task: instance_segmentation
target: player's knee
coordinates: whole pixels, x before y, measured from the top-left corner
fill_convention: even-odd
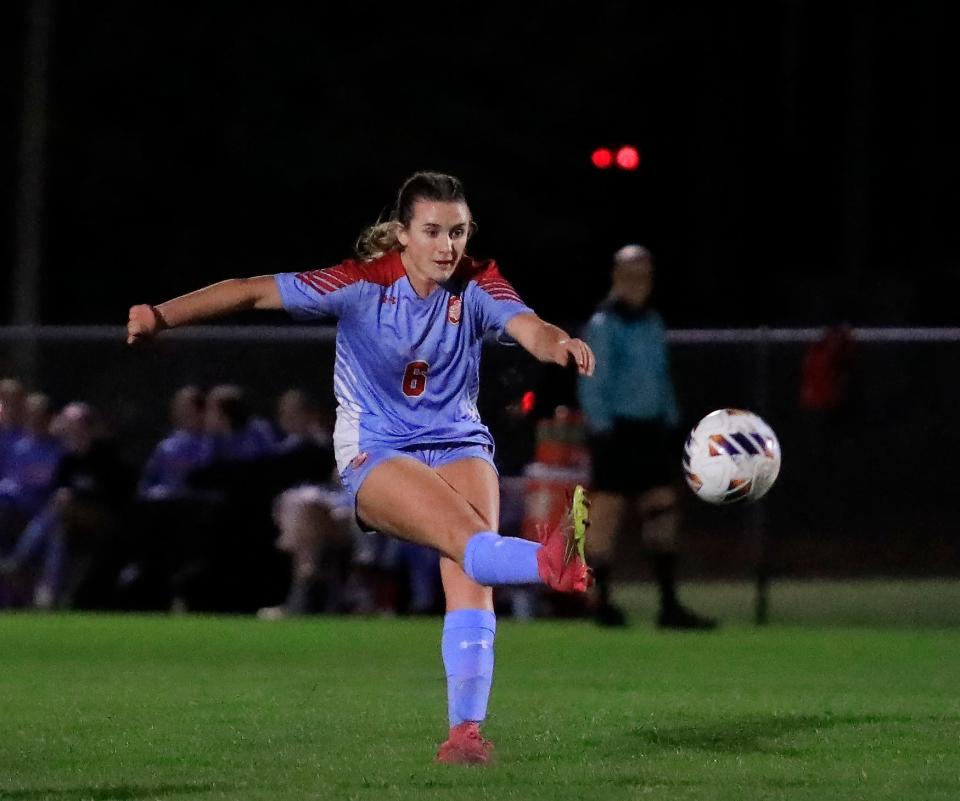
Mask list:
[[[443,545],[439,548],[441,552],[453,559],[462,567],[467,545],[471,538],[478,533],[491,530],[480,515],[476,514],[472,516],[467,516],[462,519],[454,521],[445,529],[443,536]]]

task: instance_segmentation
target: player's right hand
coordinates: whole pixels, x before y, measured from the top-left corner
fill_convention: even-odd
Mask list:
[[[153,306],[142,304],[130,307],[127,329],[128,333],[127,344],[131,345],[140,343],[154,337],[162,328],[161,321]]]

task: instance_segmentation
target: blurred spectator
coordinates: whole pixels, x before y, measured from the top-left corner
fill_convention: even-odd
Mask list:
[[[144,468],[138,488],[138,500],[131,513],[132,530],[129,559],[122,572],[123,604],[128,607],[144,610],[170,609],[174,599],[173,578],[189,560],[204,538],[209,516],[208,504],[189,487],[191,473],[204,466],[211,457],[212,444],[205,432],[205,397],[197,386],[185,386],[176,391],[170,403],[169,414],[173,431],[155,447]]]
[[[360,533],[350,510],[337,503],[331,435],[313,401],[302,390],[289,390],[278,398],[276,430],[283,434],[280,443],[272,447],[260,427],[254,425],[242,389],[226,384],[209,392],[209,405],[196,387],[182,387],[170,402],[172,432],[156,447],[144,468],[135,506],[129,505],[131,474],[122,466],[93,409],[79,402],[68,405],[50,426],[50,404],[42,394],[30,397],[15,451],[20,465],[31,475],[30,500],[15,531],[23,532],[0,565],[7,602],[42,607],[169,609],[251,612],[289,587],[285,602],[263,615],[344,611],[435,612],[440,604],[437,555],[428,549]],[[26,482],[10,477],[1,484],[8,500],[19,499]],[[281,536],[274,542],[271,507]],[[277,551],[288,553],[293,561],[292,581],[288,562]],[[355,537],[365,543],[354,560]],[[5,602],[0,580],[0,606]]]
[[[274,450],[275,440],[269,425],[253,418],[246,394],[241,387],[234,385],[218,385],[211,390],[207,396],[205,414],[205,426],[209,439],[208,461],[250,461],[266,456]]]
[[[273,454],[259,461],[254,467],[256,481],[272,499],[287,489],[308,485],[319,486],[325,491],[340,492],[339,479],[336,475],[331,432],[322,422],[317,406],[307,393],[298,389],[289,389],[279,396],[276,403],[276,426],[281,435],[281,439]]]
[[[0,556],[5,554],[28,521],[42,509],[51,494],[54,478],[63,450],[50,431],[52,412],[49,398],[41,393],[32,393],[26,398],[24,426],[23,433],[11,448],[5,461],[5,471],[0,481]]]
[[[12,607],[34,606],[45,609],[53,606],[64,559],[64,540],[59,509],[53,498],[27,524],[9,555],[0,561],[0,607]]]
[[[52,429],[66,450],[58,466],[53,484],[55,491],[52,499],[29,524],[6,565],[6,572],[24,570],[36,559],[43,563],[35,597],[35,604],[40,607],[107,608],[115,603],[118,573],[124,556],[121,546],[122,523],[132,488],[129,469],[121,462],[95,411],[86,403],[71,403],[65,407],[53,422]]]
[[[134,481],[130,470],[119,458],[113,440],[108,437],[96,411],[85,403],[70,403],[53,423],[67,451],[60,464],[56,479],[56,501],[64,537],[64,556],[58,590],[53,594],[60,605],[70,608],[108,608],[113,604],[119,568],[124,557],[121,549],[122,523],[132,493]]]
[[[318,444],[326,438],[316,432],[315,415],[308,397],[287,392],[278,407],[279,425],[285,436],[282,447],[267,443],[260,429],[250,425],[250,411],[241,388],[223,384],[208,394],[206,416],[211,461],[190,475],[189,485],[206,503],[207,522],[202,535],[193,542],[188,559],[174,578],[178,608],[217,611],[255,611],[287,581],[286,566],[274,549],[271,509],[275,497],[285,490],[305,484],[324,485],[330,481],[334,462],[331,447]]]
[[[348,493],[311,486],[288,489],[276,498],[273,507],[273,519],[280,533],[275,543],[276,548],[290,555],[292,562],[290,585],[285,602],[280,606],[260,608],[257,615],[264,619],[276,619],[292,615],[348,611],[344,591],[349,574],[352,550],[353,512]]]
[[[269,471],[275,476],[274,485],[278,491],[303,484],[339,485],[339,480],[336,476],[331,431],[321,421],[319,410],[311,397],[301,389],[288,389],[276,401],[276,425],[281,434],[281,439],[274,456],[268,462]]]
[[[329,429],[321,423],[318,409],[308,394],[301,389],[288,389],[278,398],[276,406],[276,422],[281,434],[280,451],[288,451],[307,444],[325,448],[332,448],[332,438]]]
[[[211,454],[204,433],[204,420],[205,400],[202,392],[196,386],[185,386],[176,392],[171,402],[170,415],[173,431],[156,446],[144,469],[139,487],[139,496],[152,501],[173,498],[185,493],[188,473],[204,464]]]
[[[258,416],[251,416],[250,420],[247,427],[258,436],[268,452],[277,449],[280,443],[281,438],[272,422],[265,418]]]
[[[642,538],[651,558],[660,593],[659,627],[671,628],[712,628],[716,623],[691,612],[678,601],[676,591],[676,565],[679,546],[677,496],[673,484],[679,450],[672,449],[679,417],[669,367],[664,327],[660,315],[649,306],[654,270],[651,254],[639,245],[628,245],[614,254],[611,291],[607,299],[590,320],[584,337],[596,354],[596,370],[592,379],[579,379],[579,397],[589,430],[593,473],[588,558],[596,577],[596,621],[606,625],[624,625],[624,612],[610,601],[610,587],[615,541],[628,504],[634,507],[642,522]]]
[[[25,413],[25,401],[26,393],[20,381],[13,378],[0,379],[0,478],[5,474],[7,460],[17,440],[22,436]]]
[[[350,582],[345,591],[350,610],[362,614],[442,614],[443,606],[439,568],[439,555],[434,550],[371,531],[361,531],[358,527],[354,541],[353,563],[354,569]]]

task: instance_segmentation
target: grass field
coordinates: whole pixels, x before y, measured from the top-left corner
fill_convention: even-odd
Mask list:
[[[477,799],[899,799],[960,799],[960,631],[942,627],[935,610],[956,600],[957,588],[945,583],[912,590],[915,598],[943,593],[920,622],[916,610],[888,609],[884,627],[848,626],[831,615],[822,586],[807,589],[808,606],[822,610],[821,625],[776,625],[760,630],[734,622],[713,635],[659,633],[645,623],[623,631],[601,631],[586,623],[502,623],[497,639],[498,665],[487,733],[497,742],[498,763],[486,768],[432,765],[433,750],[445,732],[445,691],[438,651],[439,620],[313,619],[273,623],[237,618],[0,614],[0,799]],[[701,603],[710,599],[710,589],[690,589]],[[891,585],[900,603],[911,591]]]

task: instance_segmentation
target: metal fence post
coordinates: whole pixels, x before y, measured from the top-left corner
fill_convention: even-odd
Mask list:
[[[755,624],[764,625],[768,622],[769,610],[769,592],[772,555],[772,545],[767,526],[765,507],[763,503],[756,503],[751,507],[749,524],[757,555],[755,609]],[[757,414],[764,416],[767,412],[769,388],[770,333],[768,327],[762,326],[757,330],[755,349],[755,368],[754,407]]]

